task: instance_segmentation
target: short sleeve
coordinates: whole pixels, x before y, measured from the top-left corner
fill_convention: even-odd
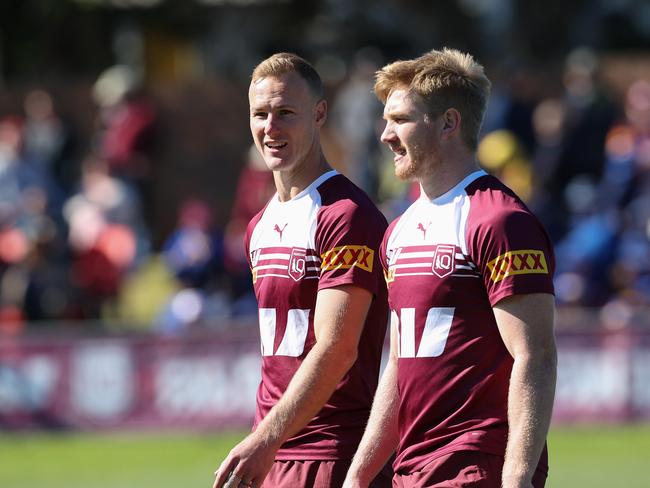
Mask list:
[[[348,284],[358,285],[376,295],[383,278],[379,256],[379,248],[386,226],[386,221],[376,208],[371,208],[349,200],[340,200],[335,204],[324,208],[319,212],[316,233],[316,245],[321,261],[319,289],[323,289]]]
[[[483,214],[474,226],[470,223],[467,235],[470,255],[479,268],[490,302],[493,306],[504,297],[518,294],[545,293],[554,294],[553,273],[555,265],[552,247],[549,237],[536,217],[524,208],[499,208],[487,216]]]

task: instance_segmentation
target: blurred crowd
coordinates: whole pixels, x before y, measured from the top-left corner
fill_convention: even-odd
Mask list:
[[[158,241],[152,237],[152,151],[158,143],[156,127],[160,117],[155,99],[145,90],[134,72],[117,65],[101,74],[91,92],[97,111],[88,152],[81,154],[72,150],[78,135],[57,111],[57,102],[45,88],[26,93],[21,113],[0,113],[0,329],[10,333],[54,323],[116,324],[174,334],[196,326],[229,324],[257,313],[242,242],[247,222],[273,194],[273,180],[254,148],[243,148],[238,180],[230,182],[234,196],[226,221],[219,222],[209,203],[199,196],[181,200],[176,207],[175,227]],[[650,81],[640,78],[627,83],[621,94],[611,93],[599,76],[599,61],[593,52],[579,48],[568,56],[556,91],[535,90],[536,83],[525,71],[514,68],[490,71],[494,85],[478,153],[480,164],[518,192],[545,224],[555,244],[557,258],[556,289],[559,306],[599,307],[604,325],[626,326],[636,309],[650,305]],[[372,93],[373,74],[383,60],[377,52],[365,49],[351,61],[346,75],[331,89],[330,116],[324,144],[332,164],[371,194],[390,220],[419,195],[416,187],[395,181],[391,157],[378,142],[382,108]]]
[[[559,95],[525,101],[512,100],[507,92],[505,101],[497,101],[504,94],[496,91],[492,111],[505,107],[499,119],[490,119],[479,148],[479,158],[484,167],[497,174],[522,196],[548,229],[555,246],[557,264],[555,280],[557,302],[561,306],[599,307],[601,324],[608,327],[628,326],[639,309],[645,310],[650,303],[650,84],[649,78],[633,79],[622,89],[620,96],[608,90],[601,80],[597,56],[591,50],[577,49],[567,57],[562,75],[562,91]]]

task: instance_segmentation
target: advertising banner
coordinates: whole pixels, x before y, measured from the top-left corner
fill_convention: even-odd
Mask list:
[[[0,340],[0,428],[42,427],[52,429],[80,428],[86,429],[139,428],[202,429],[249,428],[254,414],[256,392],[260,379],[260,347],[258,331],[252,326],[241,329],[188,337],[159,337],[155,336],[86,338],[7,338]],[[558,378],[554,416],[555,422],[592,421],[621,421],[650,418],[650,332],[619,332],[564,333],[558,336],[559,359]]]

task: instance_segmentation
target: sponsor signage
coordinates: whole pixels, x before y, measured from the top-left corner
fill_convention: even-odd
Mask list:
[[[322,254],[322,258],[321,271],[329,271],[339,269],[349,269],[353,267],[358,267],[366,271],[371,272],[373,268],[374,250],[366,246],[352,245],[341,246],[336,247]]]
[[[66,427],[86,429],[137,428],[250,428],[255,410],[255,400],[260,378],[261,355],[255,323],[241,327],[235,332],[226,331],[199,337],[176,338],[154,337],[73,339],[63,342],[59,339],[22,340],[0,341],[0,427]],[[557,339],[559,354],[558,381],[554,413],[555,422],[649,420],[650,416],[650,332],[638,332],[633,337],[624,331],[563,334],[559,331]]]
[[[527,274],[548,274],[548,266],[543,252],[539,250],[518,250],[507,252],[497,257],[488,263],[487,266],[491,273],[490,277],[494,282],[498,282],[509,276]]]

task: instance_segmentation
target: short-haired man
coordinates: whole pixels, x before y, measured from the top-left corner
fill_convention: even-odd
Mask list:
[[[375,92],[385,105],[386,126],[380,139],[393,151],[396,176],[420,182],[421,196],[402,216],[390,224],[382,243],[380,254],[387,280],[391,315],[391,355],[377,391],[368,426],[344,484],[345,488],[364,487],[396,448],[394,487],[437,487],[466,486],[517,488],[544,487],[547,468],[545,441],[551,416],[556,376],[556,350],[554,338],[553,255],[550,240],[539,222],[513,192],[478,167],[475,156],[478,136],[491,85],[482,68],[471,56],[452,49],[430,51],[419,58],[390,64],[377,72]]]
[[[255,68],[249,90],[250,126],[255,144],[274,176],[277,192],[248,226],[245,243],[258,303],[263,362],[254,431],[233,449],[217,470],[214,488],[243,486],[283,488],[340,487],[365,428],[378,380],[382,346],[388,320],[386,291],[377,252],[387,224],[382,214],[359,188],[329,166],[321,149],[319,133],[328,113],[321,80],[312,66],[297,55],[282,53],[269,57]],[[390,486],[390,476],[377,480],[377,486]]]

